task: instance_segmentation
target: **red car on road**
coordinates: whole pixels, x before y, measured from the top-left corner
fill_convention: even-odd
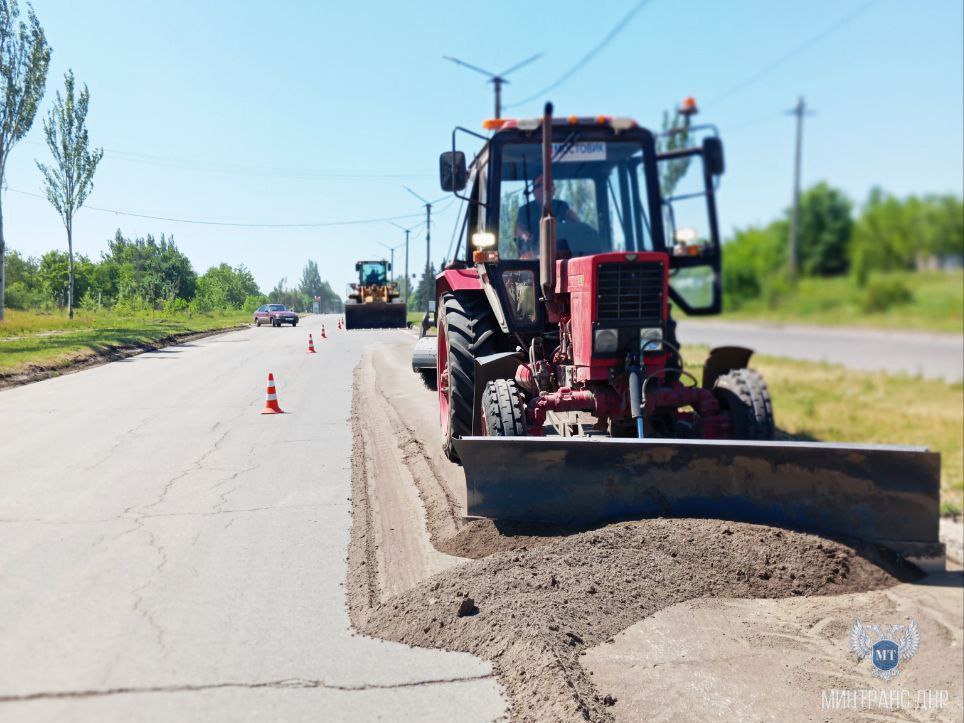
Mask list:
[[[298,314],[291,310],[283,304],[265,304],[258,308],[254,313],[254,324],[259,327],[263,324],[269,323],[273,326],[277,327],[283,324],[290,324],[294,327],[298,324],[299,318]]]

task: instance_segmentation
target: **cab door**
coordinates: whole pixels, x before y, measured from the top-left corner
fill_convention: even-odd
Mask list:
[[[670,255],[670,297],[686,314],[695,316],[718,314],[722,310],[721,255],[715,199],[715,191],[724,169],[722,145],[717,137],[709,136],[698,146],[664,152],[657,156],[662,200],[663,221],[666,237],[667,251]]]

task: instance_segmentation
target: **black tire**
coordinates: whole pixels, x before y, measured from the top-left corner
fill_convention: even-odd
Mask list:
[[[255,326],[259,328],[261,326],[261,322],[260,319],[256,319],[254,323],[255,323]]]
[[[427,388],[433,391],[437,391],[437,370],[433,368],[426,369],[419,369],[418,371],[421,376],[423,382]]]
[[[443,432],[443,450],[450,460],[457,462],[458,456],[453,443],[454,438],[471,435],[474,412],[474,358],[496,352],[495,340],[499,329],[484,294],[477,292],[447,292],[441,298],[442,320],[449,368],[448,403],[448,429]]]
[[[293,328],[297,326],[297,322],[292,322],[292,324],[291,324]]]
[[[503,437],[516,436],[526,436],[527,428],[523,394],[514,380],[499,379],[487,383],[481,402],[486,435]]]
[[[716,379],[713,390],[723,408],[730,413],[734,439],[764,441],[773,439],[775,428],[771,398],[765,382],[761,375],[753,369],[743,368],[732,370]]]

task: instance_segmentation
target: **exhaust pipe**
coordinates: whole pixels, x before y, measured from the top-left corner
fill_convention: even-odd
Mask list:
[[[542,124],[543,135],[542,140],[543,174],[543,207],[540,222],[540,274],[543,296],[546,301],[552,301],[554,294],[556,269],[557,235],[556,220],[552,214],[553,187],[552,172],[552,122],[553,106],[548,101],[545,106]]]

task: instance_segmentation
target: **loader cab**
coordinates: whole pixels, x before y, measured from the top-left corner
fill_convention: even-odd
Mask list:
[[[614,252],[664,254],[671,272],[669,297],[688,314],[711,314],[720,312],[719,248],[714,195],[716,178],[722,170],[722,149],[714,138],[705,149],[702,145],[659,155],[654,134],[625,119],[567,119],[553,123],[553,212],[557,219],[557,254],[565,269],[566,260]],[[459,192],[461,183],[468,204],[461,235],[462,262],[476,267],[494,306],[509,310],[500,321],[508,332],[538,331],[546,325],[544,305],[539,303],[538,227],[542,209],[539,184],[542,178],[541,125],[507,120],[486,141],[468,169],[458,151],[442,154],[442,188]]]
[[[356,263],[356,270],[359,274],[359,284],[370,286],[381,286],[388,284],[388,273],[392,267],[388,261],[360,261]]]

